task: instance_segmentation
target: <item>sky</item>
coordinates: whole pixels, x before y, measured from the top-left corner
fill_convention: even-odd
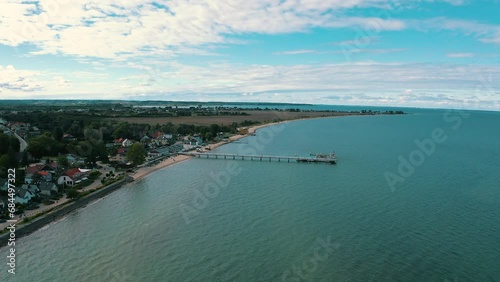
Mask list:
[[[0,5],[0,99],[110,99],[188,101],[276,102],[342,105],[396,106],[500,110],[500,0],[193,0],[148,1],[141,0],[1,0]]]

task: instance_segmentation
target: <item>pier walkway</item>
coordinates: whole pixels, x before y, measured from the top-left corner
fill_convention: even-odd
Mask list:
[[[272,161],[285,162],[318,163],[337,164],[337,159],[334,154],[317,156],[308,158],[307,157],[287,156],[256,155],[243,155],[235,154],[213,153],[189,152],[181,153],[181,154],[194,157],[210,159],[240,160],[261,161]]]

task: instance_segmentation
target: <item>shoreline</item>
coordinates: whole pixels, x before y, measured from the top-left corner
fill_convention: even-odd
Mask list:
[[[153,173],[173,165],[183,162],[192,158],[191,156],[183,155],[176,155],[178,156],[168,158],[163,160],[158,164],[154,166],[146,167],[142,167],[137,170],[134,174],[129,176],[134,177],[134,181],[138,181],[144,178]],[[213,144],[206,145],[205,147],[209,147],[211,151],[222,146],[233,142],[253,135],[259,129],[266,127],[284,123],[292,121],[304,120],[302,117],[301,119],[297,119],[278,122],[275,122],[257,125],[252,126],[247,129],[248,133],[244,134],[234,135],[228,138],[230,141],[221,141],[217,143]]]
[[[191,159],[191,156],[181,155],[165,159],[160,163],[151,167],[140,167],[133,175],[129,174],[126,178],[102,188],[76,201],[70,202],[66,202],[54,207],[49,211],[41,216],[36,216],[35,218],[31,218],[29,222],[24,222],[20,220],[16,222],[16,240],[29,235],[54,222],[62,218],[75,211],[85,207],[89,204],[105,197],[115,191],[127,185],[143,179],[155,172],[182,162]],[[288,121],[277,122],[257,125],[247,128],[249,133],[231,136],[228,141],[221,141],[217,143],[209,145],[212,150],[221,146],[252,135],[259,129],[265,127],[286,122]],[[8,241],[9,231],[0,234],[0,248],[5,247]]]
[[[60,205],[38,218],[31,219],[28,223],[23,223],[22,221],[16,222],[19,226],[16,225],[16,239],[26,236],[56,221],[72,212],[84,207],[93,202],[102,198],[127,185],[143,179],[153,173],[168,167],[182,162],[191,159],[191,156],[181,155],[167,158],[157,165],[150,167],[140,167],[133,175],[129,174],[127,178],[122,180],[118,183],[114,183],[100,189],[76,201]],[[228,141],[221,141],[217,143],[208,145],[211,150],[255,134],[257,130],[270,126],[296,121],[305,120],[351,116],[364,116],[362,115],[345,115],[341,116],[330,116],[292,119],[277,122],[273,122],[251,126],[247,128],[248,132],[244,134],[234,135],[228,138]],[[7,232],[0,234],[0,248],[5,246],[7,241],[4,241],[9,234],[8,230]]]
[[[75,211],[85,207],[91,203],[103,198],[115,191],[130,183],[130,177],[125,177],[125,178],[100,189],[87,196],[71,202],[66,203],[54,208],[54,210],[40,216],[32,219],[27,223],[20,221],[14,223],[15,229],[15,241],[16,241],[37,231],[44,227],[65,217]],[[0,248],[7,246],[11,234],[8,231],[0,235]]]

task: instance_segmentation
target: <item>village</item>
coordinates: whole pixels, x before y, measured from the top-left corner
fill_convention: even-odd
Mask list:
[[[15,191],[16,214],[21,218],[39,213],[61,204],[78,198],[119,180],[127,175],[132,176],[139,168],[156,164],[169,157],[173,157],[182,152],[205,149],[207,144],[199,135],[189,135],[185,136],[169,134],[158,131],[143,133],[139,140],[124,138],[119,138],[105,144],[106,152],[111,153],[107,157],[109,162],[96,161],[94,165],[89,163],[88,158],[77,153],[69,153],[51,157],[44,157],[36,162],[31,161],[26,165],[17,169],[18,176]],[[0,127],[0,134],[13,138],[17,138],[20,144],[18,154],[29,155],[29,143],[24,141],[42,134],[38,128],[27,123],[18,122],[4,123]],[[6,178],[0,178],[0,223],[7,219],[7,198],[8,182]],[[69,143],[82,141],[68,133],[64,133],[60,142]],[[140,148],[138,155],[134,155],[129,152],[135,147]],[[224,136],[223,132],[219,133],[217,138]],[[32,160],[34,158],[28,155],[28,159]]]

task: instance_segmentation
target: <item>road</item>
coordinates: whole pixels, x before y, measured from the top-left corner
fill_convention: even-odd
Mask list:
[[[26,141],[17,134],[18,133],[13,132],[14,136],[20,141],[20,152],[24,152],[26,149],[28,145]]]

